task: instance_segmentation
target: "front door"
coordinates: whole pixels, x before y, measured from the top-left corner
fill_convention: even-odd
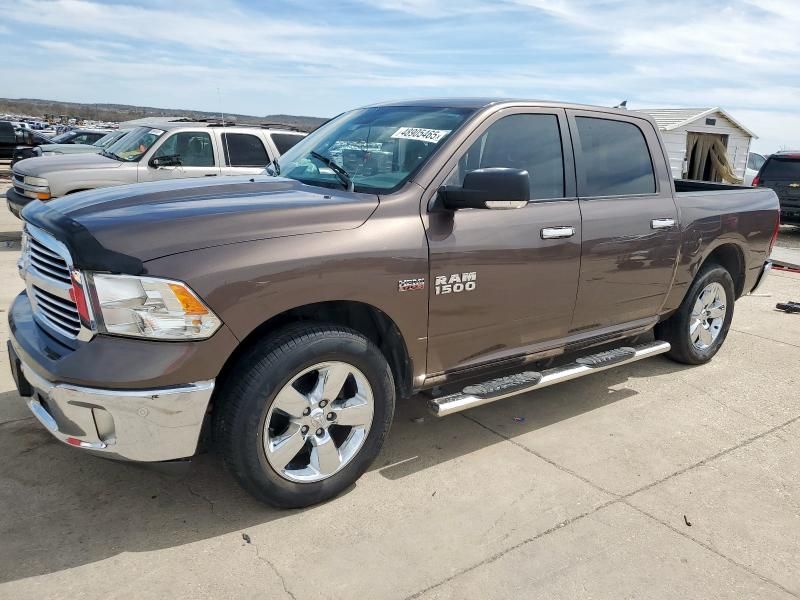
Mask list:
[[[669,173],[657,134],[648,119],[611,115],[599,119],[596,112],[567,111],[574,144],[576,170],[583,232],[579,290],[571,330],[572,336],[640,326],[653,321],[663,305],[672,280],[680,242],[678,219]]]
[[[138,178],[139,182],[181,178],[218,176],[220,172],[219,164],[215,157],[214,147],[210,134],[205,131],[181,131],[167,136],[147,160],[139,161]],[[149,165],[149,159],[167,156],[176,156],[180,161],[180,165],[160,167],[156,168]]]
[[[507,167],[527,170],[530,176],[531,202],[524,208],[503,210],[489,209],[465,209],[454,211],[433,210],[423,212],[430,253],[428,369],[429,375],[468,369],[489,362],[519,357],[558,346],[570,326],[576,293],[579,268],[581,232],[580,215],[574,187],[573,161],[566,116],[560,109],[519,109],[506,109],[490,116],[462,147],[468,149],[453,157],[433,186],[461,184],[467,171],[489,167]]]

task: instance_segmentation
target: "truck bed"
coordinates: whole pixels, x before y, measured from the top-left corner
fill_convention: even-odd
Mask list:
[[[742,185],[695,180],[683,179],[675,179],[674,182],[676,193],[687,192],[701,192],[708,191],[731,190],[738,190],[753,189],[750,187]]]

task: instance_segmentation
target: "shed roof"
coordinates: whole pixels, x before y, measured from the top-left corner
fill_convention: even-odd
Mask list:
[[[652,116],[660,129],[667,131],[674,130],[715,113],[719,113],[727,119],[734,125],[751,137],[756,139],[759,137],[735,119],[723,109],[719,107],[713,107],[711,108],[664,108],[640,109],[634,112],[641,112]]]

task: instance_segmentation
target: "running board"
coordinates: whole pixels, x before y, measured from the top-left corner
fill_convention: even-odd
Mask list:
[[[441,417],[513,396],[540,389],[545,387],[661,354],[670,351],[670,344],[662,340],[634,347],[622,347],[579,358],[575,361],[566,365],[545,370],[541,372],[528,371],[468,386],[460,392],[429,400],[429,409],[435,415]]]

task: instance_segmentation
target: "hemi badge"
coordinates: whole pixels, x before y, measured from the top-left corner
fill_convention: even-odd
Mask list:
[[[415,278],[413,279],[404,279],[398,281],[398,291],[402,292],[420,290],[424,289],[425,285],[425,278]]]

